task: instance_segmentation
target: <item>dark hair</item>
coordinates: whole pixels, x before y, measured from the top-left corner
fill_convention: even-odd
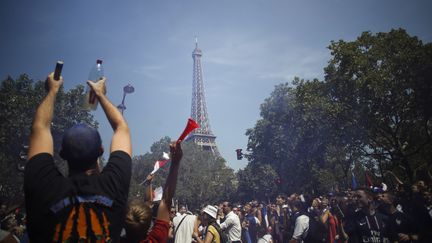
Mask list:
[[[370,189],[366,187],[361,187],[363,188],[358,188],[357,191],[362,190],[360,191],[364,191],[367,196],[373,198],[375,198],[376,194],[377,193],[375,193]]]
[[[89,126],[85,124],[77,124],[65,131],[63,137],[62,144],[62,148],[60,152],[60,156],[64,159],[68,161],[69,168],[76,170],[83,170],[87,169],[96,163],[98,157],[102,155],[102,142],[99,133],[96,129]]]
[[[399,200],[398,199],[392,192],[388,191],[387,191],[382,194],[386,194],[390,200],[392,204],[392,205],[397,206],[399,204]]]
[[[291,201],[290,204],[291,206],[296,208],[301,211],[304,209],[303,204],[301,201],[296,199],[296,200]]]

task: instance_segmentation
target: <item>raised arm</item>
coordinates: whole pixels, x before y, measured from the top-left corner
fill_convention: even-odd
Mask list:
[[[53,117],[54,105],[56,96],[63,82],[63,76],[57,81],[53,78],[54,73],[50,73],[47,78],[48,89],[48,93],[36,110],[35,116],[32,124],[31,131],[30,141],[29,146],[28,159],[30,159],[34,156],[40,153],[47,153],[53,155],[54,153],[53,140],[51,132],[51,124]]]
[[[144,203],[148,205],[150,207],[153,203],[153,196],[152,185],[152,181],[154,177],[154,174],[149,174],[146,179],[146,181],[144,184],[144,189],[145,187],[144,194]]]
[[[96,94],[97,97],[104,111],[106,116],[112,127],[114,132],[111,143],[110,152],[113,152],[118,150],[123,151],[132,156],[131,138],[129,128],[127,123],[120,112],[108,99],[105,94],[106,92],[106,88],[105,83],[106,79],[105,77],[97,82],[87,81],[88,84]]]
[[[157,219],[166,221],[170,221],[170,210],[172,201],[176,188],[178,174],[178,170],[180,166],[180,161],[182,157],[182,151],[180,143],[173,143],[170,145],[171,159],[171,163],[169,172],[163,191],[163,196],[159,206],[157,215]]]

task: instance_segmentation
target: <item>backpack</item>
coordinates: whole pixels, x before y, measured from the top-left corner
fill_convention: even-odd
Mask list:
[[[230,243],[229,237],[228,236],[220,227],[217,223],[212,223],[214,224],[211,224],[217,231],[219,234],[220,238],[220,242],[223,243]]]
[[[324,224],[322,224],[318,217],[316,217],[310,214],[303,214],[309,217],[309,227],[308,232],[304,240],[304,243],[323,243],[327,242],[327,230]]]
[[[96,205],[96,203],[104,205],[104,203],[111,204],[106,206],[111,206],[112,202],[111,200],[102,196],[84,196],[86,197],[77,196],[75,197],[66,198],[51,207],[51,210],[57,215],[59,220],[55,227],[52,242],[95,242],[99,243],[112,241],[110,234],[109,227],[110,223],[105,213],[100,205]]]

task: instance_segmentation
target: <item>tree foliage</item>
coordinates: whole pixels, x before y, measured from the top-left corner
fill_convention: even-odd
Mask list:
[[[258,199],[262,201],[267,201],[271,198],[274,198],[278,191],[278,187],[282,182],[278,176],[276,172],[271,165],[267,164],[263,164],[255,166],[248,164],[244,169],[240,170],[237,174],[239,182],[237,193],[235,200],[242,202],[249,201],[253,199]]]
[[[381,170],[392,170],[403,167],[405,171],[401,173],[407,180],[412,181],[415,175],[415,168],[432,162],[431,118],[432,112],[432,44],[424,44],[416,37],[411,37],[404,30],[400,29],[374,35],[368,32],[363,33],[355,42],[340,41],[331,43],[330,47],[333,57],[326,69],[326,83],[329,87],[329,97],[336,106],[340,107],[341,112],[344,116],[344,121],[354,124],[353,130],[361,130],[363,134],[363,154],[378,165]]]
[[[181,204],[186,204],[191,208],[198,208],[202,205],[232,198],[234,192],[236,187],[236,182],[233,170],[226,166],[226,161],[222,158],[214,155],[210,152],[202,149],[196,144],[189,142],[182,142],[183,156],[179,170],[177,186],[175,197]],[[151,146],[150,152],[133,158],[133,169],[130,193],[130,198],[143,196],[143,188],[139,185],[153,169],[154,163],[162,158],[163,152],[169,152],[169,144],[171,140],[169,137],[165,137]],[[163,168],[158,171],[153,182],[153,188],[164,185],[167,177],[170,165],[166,164]]]
[[[378,177],[384,175],[386,170],[396,171],[397,175],[408,181],[421,177],[418,172],[432,165],[431,117],[432,107],[432,44],[424,44],[416,37],[411,37],[403,29],[374,34],[365,31],[356,41],[347,42],[342,40],[332,42],[329,47],[332,57],[325,69],[325,79],[321,81],[295,78],[293,82],[277,85],[272,93],[261,106],[261,119],[245,134],[249,136],[248,148],[251,152],[250,161],[247,170],[253,170],[265,165],[270,165],[283,183],[282,192],[325,192],[337,186],[349,187],[350,171],[355,167],[369,170]],[[240,180],[240,185],[248,185]]]
[[[28,76],[24,74],[15,79],[8,77],[1,82],[0,93],[0,183],[0,195],[15,201],[22,199],[22,188],[23,178],[22,174],[17,168],[19,165],[24,163],[20,156],[25,154],[26,150],[23,146],[28,144],[31,125],[36,108],[46,94],[44,81],[39,81],[35,82]],[[97,123],[89,112],[81,109],[82,105],[84,91],[82,86],[79,86],[66,92],[62,88],[58,93],[55,106],[54,116],[51,129],[54,140],[55,152],[59,151],[63,131],[76,123],[86,123],[97,127]],[[66,166],[64,162],[56,155],[56,162],[63,171]]]

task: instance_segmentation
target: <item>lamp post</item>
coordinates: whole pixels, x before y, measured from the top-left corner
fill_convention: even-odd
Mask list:
[[[18,171],[23,172],[24,172],[25,168],[25,164],[28,158],[28,150],[29,146],[25,144],[23,144],[20,151],[19,155],[19,159],[20,159],[17,165],[17,167]]]
[[[121,104],[116,107],[120,110],[121,110],[121,111],[122,116],[125,109],[126,111],[126,107],[124,103],[125,101],[126,94],[130,94],[134,92],[134,87],[132,85],[128,84],[129,85],[124,86],[123,90],[124,92],[123,91],[123,96]]]

